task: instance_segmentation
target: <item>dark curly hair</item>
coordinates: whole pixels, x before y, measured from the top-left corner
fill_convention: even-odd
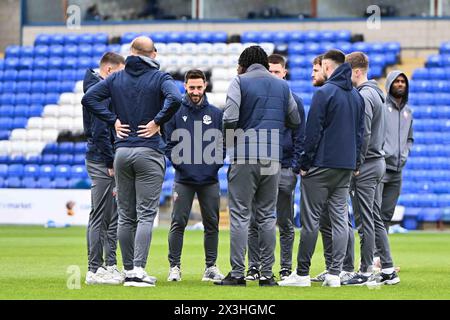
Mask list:
[[[251,65],[256,63],[259,64],[263,65],[268,71],[269,69],[269,65],[267,53],[264,51],[262,47],[258,46],[254,45],[256,46],[251,46],[245,49],[241,54],[239,58],[238,63],[242,68],[246,69]]]

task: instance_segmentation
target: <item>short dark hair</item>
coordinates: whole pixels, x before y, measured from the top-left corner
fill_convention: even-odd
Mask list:
[[[263,65],[269,71],[268,58],[267,54],[262,47],[255,45],[256,46],[251,46],[245,49],[241,54],[239,58],[238,63],[241,67],[246,69],[251,65],[256,63],[259,64]]]
[[[352,52],[346,56],[345,62],[349,63],[352,69],[356,69],[357,68],[367,70],[369,65],[369,59],[367,55],[362,52]]]
[[[202,79],[205,83],[206,81],[206,77],[203,71],[202,71],[198,69],[193,69],[188,71],[187,71],[185,75],[185,83],[187,83],[189,79]]]
[[[319,55],[315,57],[313,61],[313,65],[319,64],[317,65],[322,65],[323,55],[324,57],[323,53],[322,55]]]
[[[100,65],[106,64],[119,65],[125,64],[125,60],[123,56],[119,54],[112,52],[106,52],[102,57],[100,61]]]
[[[337,64],[340,65],[344,63],[345,63],[345,55],[342,51],[335,49],[331,49],[324,54],[322,60],[331,60]]]
[[[286,61],[284,57],[282,55],[278,54],[270,54],[272,55],[268,56],[268,63],[271,64],[280,64],[284,69],[286,66]]]

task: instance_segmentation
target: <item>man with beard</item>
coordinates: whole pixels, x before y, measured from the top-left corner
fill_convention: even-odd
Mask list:
[[[351,80],[351,66],[345,62],[345,56],[340,50],[329,50],[324,56],[322,62],[322,68],[327,80],[325,84],[317,90],[313,97],[306,125],[305,144],[300,160],[301,176],[301,214],[302,228],[297,260],[297,270],[286,279],[278,283],[282,286],[291,286],[308,287],[312,285],[309,274],[311,261],[317,240],[320,218],[326,211],[329,215],[332,227],[332,256],[331,265],[323,283],[323,286],[340,287],[340,276],[348,242],[348,213],[347,200],[350,180],[352,172],[359,169],[359,156],[364,128],[364,102],[362,97],[352,85]]]
[[[375,214],[379,214],[385,226],[387,233],[394,213],[397,202],[400,195],[402,180],[402,170],[405,165],[414,140],[413,137],[413,121],[412,112],[408,105],[408,101],[409,85],[407,76],[401,71],[396,70],[389,73],[387,77],[386,84],[387,99],[386,100],[386,138],[384,147],[386,166],[386,171],[382,180],[378,187],[375,199],[374,208]],[[377,244],[377,253],[380,257],[382,269],[381,275],[377,279],[377,283],[394,284],[399,282],[398,276],[394,268],[384,268],[383,263],[388,257],[387,253]]]
[[[189,70],[185,76],[185,85],[186,93],[182,100],[182,105],[176,114],[165,126],[165,133],[167,145],[165,151],[166,155],[171,161],[176,172],[173,190],[173,198],[174,202],[171,225],[168,238],[169,244],[169,259],[170,267],[168,281],[181,281],[181,256],[184,232],[188,222],[195,193],[198,197],[204,228],[204,247],[206,259],[205,264],[206,266],[202,281],[222,280],[224,277],[215,264],[217,259],[219,223],[220,188],[218,180],[218,171],[223,164],[224,153],[223,146],[223,140],[221,135],[223,114],[221,110],[209,104],[205,92],[207,84],[205,74],[200,70]],[[211,164],[206,162],[203,156],[211,142],[203,140],[203,136],[208,129],[216,129],[220,136],[216,136],[214,152],[215,162]],[[183,156],[179,157],[179,152],[183,145],[188,147],[182,150]],[[195,160],[198,155],[202,156],[198,164]],[[197,132],[202,133],[196,137]]]

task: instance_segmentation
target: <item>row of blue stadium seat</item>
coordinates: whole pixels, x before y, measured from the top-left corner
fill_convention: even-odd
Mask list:
[[[287,61],[290,68],[295,67],[310,67],[313,61],[317,54],[325,53],[328,50],[319,50],[316,54],[312,54],[308,53],[305,54],[300,52],[289,52]],[[393,54],[386,53],[388,54],[373,54],[369,55],[369,63],[370,67],[375,66],[381,66],[395,64],[398,58]]]
[[[443,54],[450,54],[450,42],[445,42],[441,44],[440,49],[440,53]]]
[[[39,58],[62,57],[95,56],[102,56],[106,51],[121,52],[121,45],[116,44],[112,45],[98,44],[92,45],[57,45],[45,46],[41,45],[37,46],[16,46],[18,45],[8,46],[5,50],[5,58]]]
[[[446,118],[448,119],[414,119],[413,123],[413,127],[415,131],[429,132],[432,131],[436,132],[437,131],[450,132],[450,119]]]
[[[39,34],[36,38],[34,42],[35,46],[40,45],[48,45],[57,44],[61,45],[66,44],[108,44],[108,33],[86,33],[80,34],[70,33],[68,34]]]
[[[450,170],[432,170],[430,169],[426,170],[422,170],[417,169],[413,170],[405,170],[403,173],[403,179],[406,181],[417,181],[415,182],[424,181],[450,181]]]
[[[409,91],[413,93],[420,92],[425,92],[423,93],[430,92],[438,92],[436,93],[443,92],[449,92],[450,90],[450,80],[413,80],[409,82]]]
[[[122,35],[121,40],[121,44],[129,44],[132,40],[138,36],[143,35],[151,37],[155,43],[224,43],[228,41],[228,36],[226,32],[218,31],[211,32],[207,31],[193,32],[184,32],[157,32],[143,33],[129,32]]]
[[[20,177],[18,178],[27,177],[47,177],[54,178],[52,177],[81,178],[87,178],[88,176],[87,171],[84,165],[60,165],[42,164],[44,165],[30,164],[26,165],[20,164],[12,164],[8,165],[4,164],[0,164],[0,177]]]
[[[421,193],[417,194],[404,194],[400,195],[399,202],[398,200],[399,205],[410,207],[450,207],[450,194],[437,194],[429,193],[427,194]]]
[[[10,164],[38,165],[42,165],[46,164],[53,165],[85,165],[85,152],[81,153],[71,154],[47,154],[26,158],[23,156],[16,156],[10,157],[4,156],[0,156],[0,164]],[[4,160],[1,158],[5,158]]]
[[[60,94],[52,93],[46,93],[48,94],[40,93],[34,93],[30,94],[24,93],[20,93],[16,94],[12,93],[4,93],[0,95],[0,105],[38,105],[57,104],[60,96]]]
[[[440,67],[428,68],[422,67],[424,68],[418,68],[414,70],[412,78],[414,80],[450,80],[450,67],[446,67],[444,68]]]
[[[321,42],[344,41],[351,41],[351,32],[348,30],[320,30],[322,31],[314,30],[304,31],[296,30],[294,31],[246,31],[241,34],[241,43],[254,42],[268,42],[279,43],[302,42]]]
[[[17,106],[9,105],[0,105],[0,117],[5,117],[18,118],[23,117],[27,118],[32,117],[36,117],[41,116],[44,107],[41,105],[15,105]]]
[[[414,119],[450,119],[450,106],[443,106],[439,105],[441,106],[412,106]]]
[[[414,133],[414,142],[418,144],[449,144],[450,142],[450,132],[421,132],[419,131]]]
[[[450,67],[450,54],[441,55],[437,54],[438,55],[430,55],[427,59],[425,66],[429,68],[436,67]]]
[[[450,169],[450,158],[448,157],[418,157],[412,156],[408,158],[406,166],[407,169],[429,169],[433,170],[440,169]]]
[[[73,57],[61,58],[63,57],[55,57],[50,59],[44,58],[7,58],[4,63],[4,70],[37,70],[60,69],[76,69],[97,68],[100,62],[101,56],[95,57],[94,58],[86,56],[77,58]]]
[[[27,81],[21,81],[17,82],[11,81],[0,82],[0,94],[5,93],[54,93],[73,92],[75,85],[75,81],[49,81],[48,82],[42,81],[37,81],[33,82]]]
[[[429,105],[445,105],[450,106],[450,93],[420,93],[414,92],[409,94],[409,99],[408,103],[413,106],[418,105],[416,106],[424,105],[428,106]]]
[[[49,69],[45,70],[18,70],[11,69],[3,71],[0,71],[0,81],[69,81],[69,80],[73,81],[82,80],[87,70],[83,68],[84,69],[70,70]]]
[[[409,193],[424,193],[445,194],[450,190],[450,181],[423,181],[419,182],[409,181],[404,181],[402,184],[402,193],[406,194]]]
[[[17,177],[7,178],[5,179],[0,177],[0,188],[27,188],[34,189],[38,188],[45,189],[89,189],[91,185],[91,181],[87,177],[86,179],[74,178],[69,179],[65,178],[57,178],[53,179],[48,177],[42,177],[36,179],[32,177],[27,177],[22,179]]]
[[[0,117],[0,130],[12,130],[18,128],[25,128],[27,124],[29,118],[23,117],[12,118]]]
[[[443,145],[441,144],[431,144],[433,143],[421,144],[421,143],[417,141],[417,136],[415,133],[415,140],[414,145],[411,151],[411,156],[418,157],[450,157],[450,144]],[[421,135],[421,133],[418,134]]]
[[[55,153],[53,154],[59,153],[57,154],[68,153],[74,153],[74,154],[86,152],[87,148],[87,144],[84,142],[72,143],[74,142],[62,142],[60,143],[50,143],[46,145],[43,151],[43,154],[50,154]]]

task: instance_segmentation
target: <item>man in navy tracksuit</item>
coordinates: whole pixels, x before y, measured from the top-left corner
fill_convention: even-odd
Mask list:
[[[172,119],[165,125],[166,147],[166,155],[172,162],[176,172],[173,193],[174,204],[171,225],[168,239],[169,243],[169,259],[170,267],[168,281],[181,281],[181,256],[184,232],[188,222],[195,193],[197,195],[200,206],[203,223],[205,231],[204,236],[205,264],[206,266],[202,281],[221,280],[223,277],[216,265],[218,245],[220,193],[220,188],[218,180],[218,171],[223,164],[224,154],[222,132],[222,111],[209,103],[205,94],[206,84],[206,78],[202,70],[189,70],[185,76],[185,84],[186,94],[183,98],[181,107]],[[209,132],[215,133],[215,140],[203,139]],[[211,153],[207,155],[208,146],[212,146]],[[206,159],[209,155],[210,159]]]
[[[147,37],[138,37],[131,42],[130,55],[126,60],[125,70],[116,73],[95,85],[86,93],[82,100],[82,104],[99,118],[114,126],[117,134],[114,165],[117,188],[119,223],[118,231],[123,263],[125,271],[124,286],[149,287],[155,286],[156,279],[147,275],[145,270],[151,239],[153,223],[157,213],[165,170],[164,143],[159,133],[161,128],[177,111],[181,103],[181,95],[171,76],[159,70],[159,64],[156,60],[156,50],[152,40]],[[111,111],[99,102],[111,98]]]
[[[300,155],[303,150],[305,123],[305,113],[302,100],[293,93],[292,94],[297,105],[301,123],[298,129],[284,128],[282,144],[283,145],[280,178],[278,189],[278,195],[276,208],[277,216],[277,222],[280,234],[280,279],[283,280],[290,275],[292,266],[292,253],[295,234],[294,223],[294,194],[297,181],[297,175],[300,171],[299,162]],[[259,278],[260,258],[258,239],[258,226],[253,216],[249,229],[248,242],[248,251],[249,269],[247,273],[246,280],[256,280]],[[286,64],[284,57],[278,54],[273,54],[268,57],[269,65],[269,71],[275,76],[284,80],[287,73]]]
[[[318,236],[320,215],[329,212],[332,227],[332,261],[323,285],[335,287],[340,287],[340,275],[346,251],[348,238],[348,212],[347,199],[349,192],[349,185],[352,172],[359,169],[359,156],[363,139],[364,125],[364,100],[352,84],[351,78],[352,72],[350,65],[345,63],[345,56],[340,50],[330,50],[323,56],[322,65],[324,73],[329,80],[314,94],[306,125],[305,142],[304,151],[300,159],[300,163],[302,179],[301,186],[301,213],[302,225],[301,236],[297,261],[297,270],[285,280],[278,283],[283,286],[310,286],[311,282],[309,274],[311,260]]]
[[[118,284],[122,282],[122,276],[116,266],[117,230],[118,217],[116,203],[113,194],[115,186],[113,165],[114,151],[114,130],[83,107],[83,116],[84,132],[87,139],[86,167],[92,183],[91,190],[91,209],[87,231],[87,236],[89,268],[86,278],[86,284]],[[125,61],[121,55],[107,51],[103,56],[100,62],[99,74],[91,69],[87,69],[83,83],[83,91],[87,92],[89,88],[106,78],[114,72],[124,69]],[[106,268],[103,267],[103,253],[105,257]],[[103,103],[109,107],[109,100],[105,100]]]

